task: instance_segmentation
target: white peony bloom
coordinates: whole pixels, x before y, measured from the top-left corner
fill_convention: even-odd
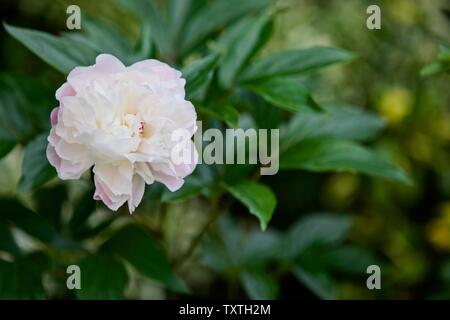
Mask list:
[[[113,55],[102,54],[97,57],[95,65],[87,67],[77,67],[68,74],[67,81],[55,93],[60,105],[51,112],[52,129],[48,138],[47,158],[56,169],[60,179],[79,179],[82,174],[93,166],[94,178],[96,190],[94,196],[95,200],[102,200],[110,209],[116,210],[126,202],[131,214],[142,200],[146,183],[151,185],[155,180],[163,183],[172,191],[179,189],[184,182],[183,178],[192,173],[197,163],[198,156],[190,139],[185,139],[188,149],[193,151],[188,164],[174,163],[171,158],[171,151],[177,143],[170,137],[175,130],[188,130],[191,138],[196,130],[196,113],[192,104],[185,100],[184,80],[180,72],[157,60],[145,60],[126,67]]]

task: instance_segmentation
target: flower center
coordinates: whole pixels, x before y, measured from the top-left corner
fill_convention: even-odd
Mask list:
[[[142,136],[144,132],[145,127],[145,123],[142,119],[139,124],[139,130],[138,128],[140,136]]]

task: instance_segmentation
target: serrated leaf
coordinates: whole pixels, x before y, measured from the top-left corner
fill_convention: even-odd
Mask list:
[[[334,139],[313,138],[304,140],[288,149],[280,155],[280,169],[301,169],[320,172],[330,171],[343,172],[358,172],[377,177],[381,177],[387,179],[404,183],[410,183],[409,179],[401,169],[391,164],[383,158],[372,151],[351,141],[338,140]]]
[[[23,158],[22,167],[22,176],[19,183],[18,190],[21,192],[27,192],[43,184],[56,176],[56,170],[49,164],[46,154],[46,149],[48,144],[47,139],[47,135],[44,134],[37,137],[26,146]]]
[[[270,78],[268,79],[253,83],[249,85],[249,89],[260,95],[270,103],[280,108],[290,111],[300,111],[298,112],[308,111],[311,109],[320,110],[321,108],[317,102],[312,97],[308,89],[295,79],[291,78]]]
[[[173,272],[169,263],[156,240],[143,230],[136,226],[129,225],[121,229],[106,242],[102,247],[101,252],[107,252],[112,254],[116,254],[131,264],[137,271],[146,276],[160,282],[165,285],[168,289],[179,292],[186,293],[187,289],[183,281],[179,278]]]
[[[257,182],[249,181],[242,181],[233,185],[226,185],[225,188],[238,200],[248,208],[250,212],[258,218],[260,222],[261,229],[265,230],[271,218],[276,206],[276,198],[270,188]]]
[[[248,82],[278,76],[292,75],[301,73],[314,71],[333,64],[345,62],[352,60],[355,56],[351,53],[342,49],[318,47],[303,49],[291,50],[273,54],[262,58],[256,61],[251,65],[238,77],[241,82]]]

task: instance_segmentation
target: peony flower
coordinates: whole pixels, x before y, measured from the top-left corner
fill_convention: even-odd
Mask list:
[[[196,113],[192,104],[185,100],[184,80],[180,72],[157,60],[143,60],[126,68],[114,55],[102,54],[97,57],[95,65],[87,67],[77,67],[70,72],[65,83],[55,93],[60,105],[51,112],[51,129],[48,139],[47,158],[56,169],[60,179],[79,179],[84,172],[93,167],[95,190],[94,199],[103,201],[111,210],[116,210],[127,202],[131,214],[141,202],[146,184],[151,184],[155,181],[161,182],[172,192],[183,186],[183,178],[192,173],[197,163],[198,156],[190,139],[196,130]],[[188,139],[184,139],[185,147],[192,151],[191,162],[180,164],[172,161],[171,152],[177,143],[170,137],[175,130],[183,130],[189,133]]]

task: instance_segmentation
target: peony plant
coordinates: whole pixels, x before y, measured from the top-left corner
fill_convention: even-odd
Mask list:
[[[0,260],[0,277],[19,268],[33,268],[30,279],[35,285],[29,290],[22,285],[0,281],[0,297],[105,299],[142,298],[136,291],[127,289],[136,277],[150,278],[176,298],[196,294],[193,273],[200,268],[206,268],[216,276],[225,278],[234,287],[241,286],[247,297],[258,299],[278,298],[282,289],[278,278],[289,273],[321,299],[336,297],[329,285],[333,278],[330,261],[320,265],[305,263],[320,247],[329,250],[343,244],[352,225],[352,216],[339,214],[310,214],[283,226],[268,227],[273,215],[282,216],[285,212],[277,212],[277,199],[282,195],[273,180],[261,178],[258,165],[197,165],[192,140],[185,141],[193,151],[193,161],[185,165],[174,164],[168,153],[174,146],[169,135],[181,127],[193,135],[198,119],[204,128],[215,128],[222,131],[228,128],[280,129],[280,172],[353,172],[402,183],[409,183],[406,173],[364,144],[376,138],[385,124],[377,115],[341,102],[324,103],[313,96],[311,78],[324,68],[335,64],[356,63],[356,55],[343,49],[324,47],[302,48],[279,52],[270,52],[263,50],[270,39],[276,17],[281,8],[272,0],[219,0],[213,1],[173,0],[167,1],[115,1],[120,10],[138,22],[139,37],[122,33],[110,23],[90,17],[83,18],[81,30],[65,32],[58,36],[5,23],[6,32],[63,75],[60,83],[49,89],[37,80],[6,75],[1,78],[4,95],[11,94],[12,107],[1,105],[0,154],[5,157],[13,148],[24,148],[21,178],[14,198],[0,198],[0,219],[9,223],[0,229],[0,236],[8,240],[9,261]],[[38,240],[39,250],[25,254],[12,236],[12,225]],[[71,291],[65,287],[66,278],[59,275],[74,263],[82,269],[82,289]],[[170,211],[181,207],[183,214],[199,213],[189,227]],[[350,252],[364,261],[378,261],[372,253],[357,249]],[[31,205],[22,200],[25,195],[33,198]],[[74,179],[83,185],[67,183]],[[128,210],[119,210],[127,202]],[[184,232],[190,228],[194,231],[188,235]]]

